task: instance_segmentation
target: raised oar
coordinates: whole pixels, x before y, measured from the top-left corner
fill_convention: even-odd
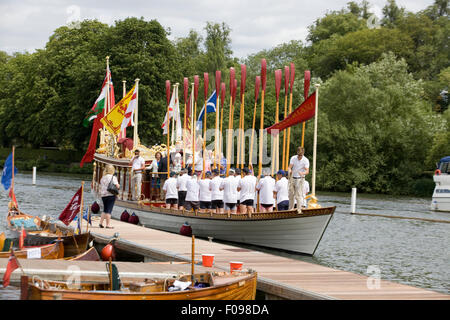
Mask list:
[[[289,67],[287,66],[285,66],[285,97],[284,114],[284,118],[288,117],[287,116],[287,106],[288,98],[289,78]],[[286,159],[286,134],[287,134],[286,130],[283,130],[283,145],[282,164],[282,170],[287,170],[286,166],[285,168]]]
[[[203,179],[205,178],[206,168],[206,129],[207,109],[208,92],[209,84],[209,75],[208,73],[204,73],[204,104],[203,125],[203,149],[202,147],[203,153],[203,171],[202,175]]]
[[[219,142],[220,144],[219,125],[219,97],[220,87],[221,75],[221,71],[217,70],[216,69],[215,78],[216,100],[216,111],[215,132],[215,139],[214,160],[214,168],[219,168],[220,170],[220,159],[218,165],[216,162],[217,157],[221,158],[220,157],[219,149],[220,147]]]
[[[183,87],[184,107],[184,115],[183,128],[184,126],[183,133],[183,168],[186,164],[186,143],[185,134],[187,126],[187,122],[186,124],[187,118],[187,114],[186,109],[187,109],[188,89],[189,84],[188,82],[188,78],[186,77],[184,77],[183,83]]]
[[[281,69],[277,69],[276,71],[275,69],[275,80],[276,102],[275,123],[275,124],[279,122],[279,98],[281,86],[282,76],[282,71]],[[278,171],[279,167],[279,133],[276,135],[274,143],[272,145],[273,149],[272,156],[272,167],[271,165],[272,170],[271,172],[272,176],[274,175],[274,171]],[[273,141],[273,137],[272,135],[272,139]]]
[[[292,105],[293,89],[293,85],[295,77],[295,67],[294,63],[290,63],[290,92],[289,111],[288,116],[292,111]],[[289,156],[290,150],[290,134],[291,130],[290,126],[287,130],[287,140],[286,161],[285,165],[286,171],[290,160]]]
[[[226,90],[226,86],[224,82],[222,82],[220,88],[220,105],[221,103],[220,110],[220,131],[219,150],[219,155],[221,158],[223,147],[223,115],[224,107],[223,109],[225,98]],[[229,160],[230,159],[226,159],[227,164]],[[220,168],[220,161],[219,163],[219,170]]]
[[[167,110],[167,120],[166,124],[167,132],[167,162],[169,165],[170,147],[170,81],[168,80],[166,80],[166,90]]]
[[[305,101],[308,97],[309,90],[310,86],[310,79],[311,81],[310,71],[308,70],[306,70],[304,76],[304,99]],[[302,135],[301,146],[304,147],[304,141],[305,127],[305,123],[307,122],[303,122],[302,127]]]
[[[229,171],[231,163],[231,154],[232,134],[233,126],[234,106],[233,95],[233,91],[235,76],[235,70],[232,66],[230,69],[230,106],[229,119],[227,137],[227,164],[226,175],[228,176]]]
[[[259,156],[258,171],[258,173],[260,177],[262,173],[263,151],[263,144],[264,116],[264,98],[265,96],[266,82],[267,64],[265,59],[261,59],[261,90],[262,88],[261,97],[261,103],[260,122],[259,143]]]
[[[199,84],[199,76],[195,74],[194,79],[194,96],[193,94],[194,100],[194,106],[193,121],[191,125],[193,127],[192,130],[193,134],[192,145],[192,169],[195,174],[195,159],[196,139],[196,126],[197,112],[196,114],[197,107],[197,103]]]
[[[244,163],[244,148],[245,150],[244,143],[244,115],[245,94],[246,78],[246,65],[242,64],[241,65],[241,83],[240,88],[241,92],[240,93],[241,100],[240,113],[239,121],[238,144],[238,149],[237,164],[240,164],[241,169],[243,169]]]
[[[250,143],[249,158],[249,167],[250,165],[253,172],[253,154],[254,136],[255,128],[256,116],[256,112],[257,104],[259,93],[261,82],[261,78],[260,76],[256,76],[255,81],[255,98],[253,114],[252,131]]]
[[[236,101],[237,87],[237,79],[234,79],[233,89],[232,94],[233,101]],[[234,102],[233,104],[233,112],[234,110]],[[237,168],[237,164],[236,162],[236,166]],[[238,158],[237,161],[238,163]]]

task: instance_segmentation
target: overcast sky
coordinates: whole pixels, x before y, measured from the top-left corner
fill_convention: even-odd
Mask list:
[[[129,1],[99,0],[0,0],[0,49],[9,53],[27,51],[32,52],[36,49],[43,48],[55,29],[76,20],[95,19],[111,25],[116,20],[121,20],[127,17],[143,17],[147,20],[157,19],[163,27],[171,30],[170,38],[185,37],[191,28],[203,35],[206,22],[226,22],[231,29],[232,48],[234,55],[241,58],[264,49],[269,49],[281,43],[293,40],[305,40],[308,26],[328,11],[340,10],[351,0],[314,0],[306,1],[284,0],[224,0],[220,1],[212,0],[133,0]],[[409,11],[417,12],[432,4],[434,0],[396,0],[398,5],[404,7]],[[369,0],[372,12],[381,18],[381,10],[388,0]]]

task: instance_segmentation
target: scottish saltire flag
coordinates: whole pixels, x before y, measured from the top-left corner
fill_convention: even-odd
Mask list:
[[[90,225],[92,225],[91,218],[91,216],[88,217],[88,208],[86,208],[83,213],[83,219],[87,221]],[[78,214],[74,219],[74,221],[78,220]]]
[[[211,113],[216,112],[216,107],[217,97],[215,89],[208,99],[206,105],[207,109],[207,113]],[[204,105],[199,114],[199,115],[196,126],[196,130],[201,130],[203,125],[203,119],[205,106],[204,108]]]
[[[12,153],[11,153],[6,160],[4,165],[2,173],[1,182],[6,190],[7,190],[11,187],[12,175]],[[17,172],[17,169],[18,168],[14,167],[14,176]]]

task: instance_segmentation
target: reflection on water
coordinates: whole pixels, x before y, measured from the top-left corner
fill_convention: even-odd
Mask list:
[[[281,255],[338,269],[370,276],[367,269],[375,267],[381,271],[381,279],[407,284],[450,294],[449,280],[450,276],[449,266],[450,252],[448,245],[450,241],[450,224],[442,223],[368,216],[351,215],[351,190],[348,194],[336,193],[318,193],[319,203],[323,206],[337,206],[337,209],[313,257],[293,254],[267,249],[262,251],[277,255]],[[19,174],[16,179],[15,193],[22,211],[34,215],[48,215],[57,217],[68,203],[81,184],[82,179],[86,180],[84,197],[86,205],[90,204],[95,200],[90,191],[90,177],[59,175],[38,174],[37,185],[33,187],[31,174]],[[393,216],[425,218],[450,221],[450,213],[434,212],[429,209],[431,198],[399,197],[357,194],[356,212],[361,213],[383,214]],[[17,287],[0,288],[0,299],[18,299],[19,295]],[[0,206],[6,212],[8,197],[6,192],[0,187]],[[0,232],[6,229],[5,215],[0,215]]]

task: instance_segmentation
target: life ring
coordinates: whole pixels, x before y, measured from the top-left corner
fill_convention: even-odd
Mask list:
[[[435,171],[435,175],[440,175],[441,174],[441,170],[440,169],[436,169]]]

